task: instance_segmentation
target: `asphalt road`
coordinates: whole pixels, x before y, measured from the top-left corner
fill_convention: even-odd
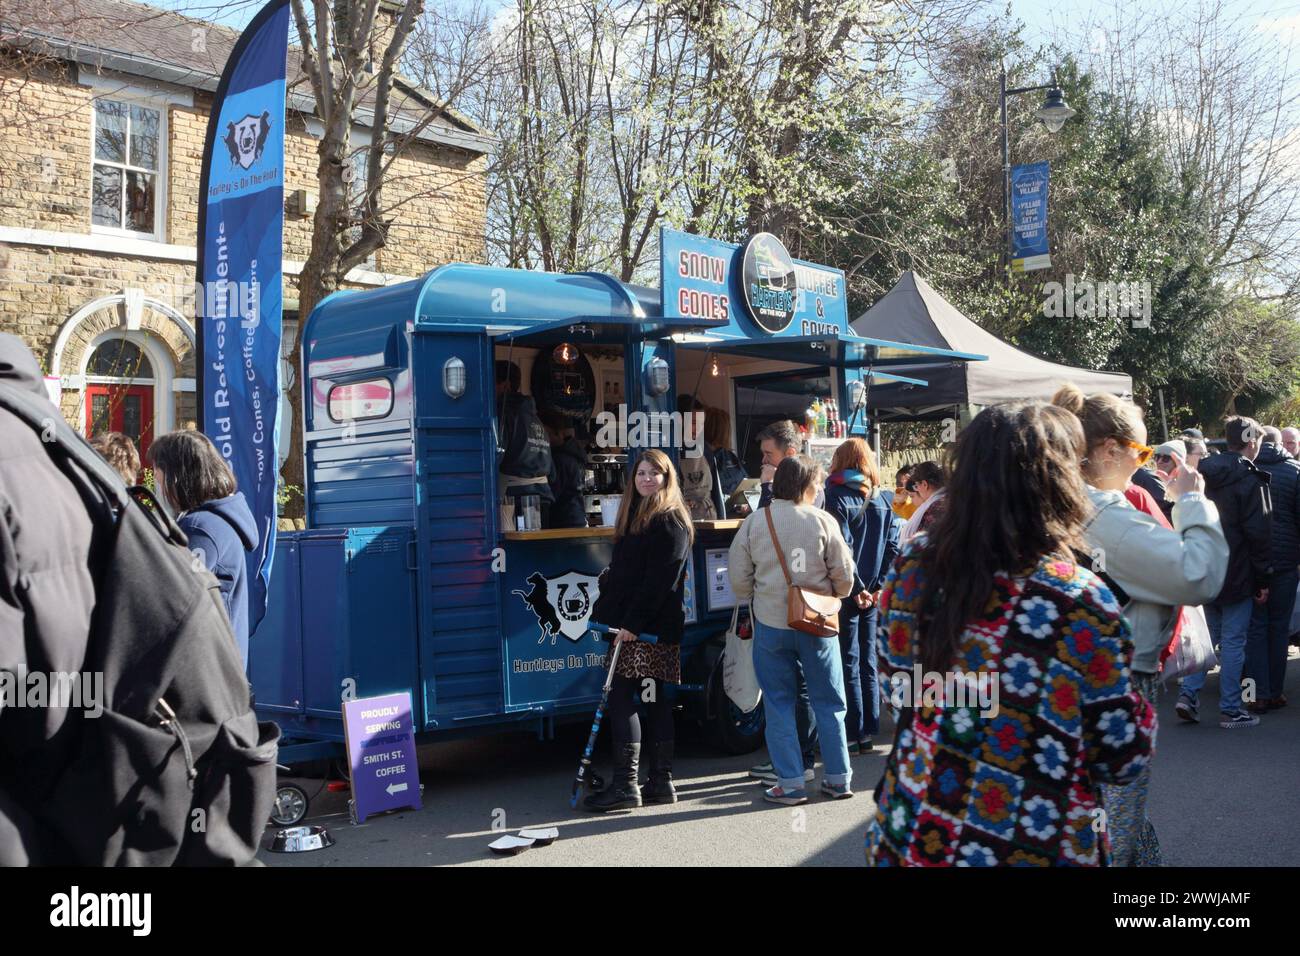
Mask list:
[[[675,772],[680,803],[606,815],[571,812],[566,801],[588,726],[572,725],[547,742],[519,734],[433,745],[420,750],[423,809],[376,817],[355,828],[348,820],[345,794],[324,792],[313,800],[308,822],[326,825],[337,842],[327,849],[290,855],[262,851],[261,858],[270,866],[327,866],[766,865],[857,866],[863,863],[862,834],[874,807],[869,794],[883,769],[884,751],[853,758],[855,798],[841,802],[816,798],[800,809],[764,804],[760,785],[746,778],[747,767],[766,758],[763,751],[743,757],[721,757],[688,731],[680,735]],[[1175,692],[1163,694],[1150,808],[1169,865],[1300,865],[1300,828],[1292,823],[1300,800],[1300,660],[1292,649],[1286,692],[1293,705],[1265,716],[1259,728],[1226,731],[1217,727],[1217,673],[1202,692],[1202,724],[1179,723],[1173,711]],[[558,841],[508,858],[491,854],[487,845],[503,834],[534,826],[558,826]],[[321,781],[299,781],[313,794]],[[609,761],[601,758],[597,765],[604,774]],[[881,738],[893,739],[889,726]]]

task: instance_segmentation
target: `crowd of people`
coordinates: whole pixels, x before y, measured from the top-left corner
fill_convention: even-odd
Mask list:
[[[754,671],[761,693],[769,761],[751,769],[769,803],[805,804],[821,758],[820,796],[837,801],[853,797],[853,757],[874,751],[885,706],[894,713],[894,735],[866,838],[867,861],[875,865],[1159,865],[1164,857],[1147,807],[1162,670],[1185,632],[1203,617],[1219,656],[1218,726],[1245,730],[1287,703],[1283,688],[1300,565],[1300,429],[1265,427],[1245,416],[1226,419],[1224,449],[1214,454],[1195,428],[1152,448],[1139,407],[1112,395],[1086,395],[1067,385],[1051,401],[987,407],[962,431],[945,462],[928,460],[900,469],[888,488],[869,444],[849,437],[835,449],[828,472],[804,453],[797,424],[778,420],[759,432],[761,496],[731,542],[728,569],[733,596],[751,608]],[[616,624],[610,639],[621,643],[606,715],[614,745],[614,776],[585,801],[596,812],[675,802],[673,709],[661,685],[680,682],[685,580],[697,517],[740,463],[710,443],[706,473],[686,476],[666,453],[652,448],[637,454],[618,512],[611,563],[603,573],[591,619]],[[133,441],[118,433],[97,435],[92,444],[131,487],[146,478],[185,533],[196,560],[215,576],[243,663],[248,661],[249,607],[245,555],[257,546],[258,528],[227,464],[204,434],[188,428],[154,440],[146,477]],[[28,432],[11,426],[11,450],[0,466],[29,508],[62,486],[36,487]],[[948,690],[952,674],[993,680],[998,692],[993,712]],[[1205,668],[1181,679],[1175,710],[1181,721],[1199,722]],[[21,354],[0,364],[0,378],[37,391],[36,365]],[[942,692],[895,699],[896,676],[938,676]],[[549,421],[547,443],[560,450],[571,437]],[[70,576],[61,588],[75,598],[86,582]],[[74,526],[79,517],[69,492],[63,517]]]
[[[895,742],[876,792],[877,811],[867,833],[867,859],[876,865],[1160,865],[1164,857],[1147,806],[1162,670],[1187,629],[1202,614],[1219,656],[1219,727],[1247,729],[1287,702],[1282,689],[1300,566],[1300,430],[1263,427],[1246,416],[1226,420],[1224,448],[1214,455],[1198,429],[1151,448],[1140,408],[1113,395],[1083,395],[1068,385],[1049,403],[1031,402],[987,408],[964,429],[946,462],[926,461],[900,469],[888,489],[868,443],[849,437],[835,451],[829,474],[801,451],[796,423],[778,421],[757,435],[763,466],[760,506],[739,528],[730,549],[728,571],[735,598],[751,606],[754,669],[762,694],[769,762],[752,768],[767,801],[792,806],[808,801],[819,757],[823,768],[817,791],[829,800],[852,797],[852,757],[873,751],[884,705],[896,712]],[[654,544],[618,545],[608,579],[642,581],[634,592],[602,586],[600,613],[623,621],[622,601],[671,605],[685,575],[691,514],[670,461],[645,453],[625,502],[618,534],[636,542],[626,516],[651,515],[673,531]],[[919,674],[993,675],[1000,698],[991,717],[969,701],[917,697],[891,707],[891,679]],[[588,800],[591,810],[638,807],[635,715],[616,718],[617,788]],[[795,594],[839,599],[838,625],[823,634],[799,625]],[[619,662],[620,679],[673,678],[676,650],[660,650]],[[1176,712],[1184,721],[1199,722],[1200,670],[1180,680]],[[646,798],[676,800],[665,760],[658,760]],[[652,577],[646,560],[653,552],[669,563]],[[671,721],[656,721],[658,742],[671,732]],[[677,618],[659,626],[679,641]],[[635,624],[620,639],[635,641]]]

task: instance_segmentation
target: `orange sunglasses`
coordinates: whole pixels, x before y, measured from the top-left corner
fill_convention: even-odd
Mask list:
[[[1129,440],[1124,442],[1126,446],[1135,450],[1138,452],[1138,459],[1137,463],[1140,467],[1149,461],[1154,452],[1155,448]]]

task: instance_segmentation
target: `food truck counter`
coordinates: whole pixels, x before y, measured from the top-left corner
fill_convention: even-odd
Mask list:
[[[739,529],[744,519],[735,519],[705,520],[698,520],[693,523],[697,530],[714,531],[733,531]]]
[[[613,537],[615,530],[612,526],[581,528],[559,528],[528,531],[502,531],[502,539],[510,541],[539,541],[581,538],[592,538]],[[726,519],[722,520],[696,520],[693,526],[699,531],[736,531],[743,522],[743,519]]]
[[[502,533],[503,539],[513,541],[540,541],[562,539],[612,537],[615,531],[614,527],[590,527],[586,528],[558,528],[527,531],[506,531]]]

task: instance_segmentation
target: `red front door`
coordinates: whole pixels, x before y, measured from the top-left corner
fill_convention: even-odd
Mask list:
[[[89,438],[107,432],[119,432],[131,438],[137,445],[143,467],[147,467],[147,454],[153,435],[153,387],[137,385],[91,384],[86,387],[85,416],[85,433]]]

